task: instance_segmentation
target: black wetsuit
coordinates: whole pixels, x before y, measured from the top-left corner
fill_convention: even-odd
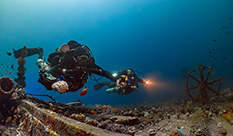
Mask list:
[[[52,90],[51,85],[52,87],[52,84],[60,80],[64,80],[68,83],[69,87],[68,93],[69,92],[73,92],[78,90],[83,87],[84,87],[84,83],[86,83],[89,75],[94,74],[101,75],[99,76],[104,76],[115,82],[116,78],[114,78],[110,72],[106,71],[105,72],[102,68],[95,64],[95,60],[94,59],[91,55],[88,48],[87,47],[85,48],[81,45],[74,41],[70,41],[68,44],[70,47],[70,51],[65,52],[67,53],[56,52],[49,55],[48,61],[52,68],[48,71],[40,72],[40,77],[38,81],[39,82],[45,86],[48,90]]]

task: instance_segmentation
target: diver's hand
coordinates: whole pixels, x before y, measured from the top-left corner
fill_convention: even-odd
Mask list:
[[[68,86],[67,82],[66,82],[62,80],[60,81],[56,81],[58,82],[53,83],[51,87],[55,90],[58,90],[60,94],[61,93],[66,92],[68,90]]]

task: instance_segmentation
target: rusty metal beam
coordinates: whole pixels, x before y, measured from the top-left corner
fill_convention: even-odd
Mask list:
[[[60,114],[54,112],[47,109],[37,107],[36,104],[31,102],[27,100],[22,100],[20,107],[20,109],[23,115],[18,131],[24,134],[25,135],[44,135],[65,136],[110,136],[108,135],[117,136],[127,136],[127,134],[114,133],[103,129],[86,124],[70,118],[64,116]]]

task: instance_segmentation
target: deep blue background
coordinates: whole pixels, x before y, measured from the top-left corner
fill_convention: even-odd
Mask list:
[[[12,52],[12,48],[16,49],[21,48],[26,45],[28,48],[39,47],[43,48],[46,59],[56,48],[70,40],[75,40],[82,44],[88,45],[94,54],[96,61],[102,68],[111,72],[115,71],[119,71],[125,68],[132,68],[145,74],[146,78],[150,78],[156,80],[156,86],[152,89],[146,89],[142,84],[137,93],[135,92],[127,96],[120,96],[117,94],[107,94],[104,88],[96,92],[92,87],[95,82],[88,80],[87,86],[88,90],[87,96],[79,97],[79,92],[60,94],[56,92],[46,90],[41,84],[37,82],[39,70],[36,65],[37,55],[26,58],[26,81],[27,85],[25,89],[29,93],[52,95],[57,101],[64,102],[75,102],[78,98],[86,104],[128,104],[149,102],[164,102],[172,99],[188,97],[186,93],[181,90],[184,89],[185,71],[190,71],[199,64],[209,65],[214,64],[214,68],[218,74],[224,75],[226,77],[223,81],[223,89],[232,86],[233,76],[233,46],[233,19],[233,0],[81,0],[10,0],[0,0],[0,58],[1,56],[0,74],[7,75],[1,71],[7,69],[13,73],[7,76],[15,79],[17,71],[6,67],[14,64],[15,70],[17,67],[17,61],[12,56],[8,56],[5,52]],[[216,49],[215,60],[211,57],[209,51],[213,54],[213,49]]]

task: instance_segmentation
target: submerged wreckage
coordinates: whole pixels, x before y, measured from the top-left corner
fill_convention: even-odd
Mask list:
[[[214,74],[215,72],[213,69],[213,65],[211,66],[205,66],[200,64],[193,70],[189,73],[187,73],[186,85],[186,89],[183,91],[187,91],[188,94],[193,101],[205,103],[208,101],[208,95],[207,90],[215,94],[215,95],[219,95],[220,88],[221,86],[221,82],[222,78],[220,78],[213,80],[209,81],[209,78],[213,71]],[[219,84],[218,85],[217,91],[212,88],[213,84],[214,86],[215,84]],[[196,96],[194,91],[194,93],[192,93],[192,91],[195,90],[199,92],[196,92]],[[194,80],[195,83],[194,83],[190,80]],[[195,73],[196,71],[196,75]]]
[[[217,92],[215,96],[210,96],[212,101],[205,105],[194,101],[200,99],[202,103],[207,97],[206,92],[206,88],[213,92],[213,90],[208,87],[208,85],[220,81],[220,79],[208,81],[208,77],[204,79],[200,73],[200,80],[196,78],[191,74],[194,72],[188,73],[188,81],[190,77],[198,82],[198,84],[190,87],[188,83],[186,90],[188,92],[194,88],[199,88],[200,92],[197,97],[193,97],[192,100],[175,100],[164,104],[144,105],[137,105],[117,107],[96,105],[95,107],[90,107],[83,105],[81,101],[66,104],[57,102],[49,96],[53,101],[44,101],[37,98],[28,96],[24,88],[26,85],[24,78],[25,69],[24,67],[25,61],[22,55],[18,60],[19,67],[18,70],[18,78],[16,79],[17,85],[8,77],[4,77],[0,78],[0,123],[0,135],[35,136],[45,136],[49,135],[54,136],[110,136],[108,135],[121,136],[131,135],[140,136],[189,136],[187,135],[200,136],[216,135],[220,136],[233,135],[233,88],[229,88],[223,91]],[[199,66],[196,70],[202,71],[205,66]],[[212,67],[205,67],[209,69],[208,76],[212,70]]]

